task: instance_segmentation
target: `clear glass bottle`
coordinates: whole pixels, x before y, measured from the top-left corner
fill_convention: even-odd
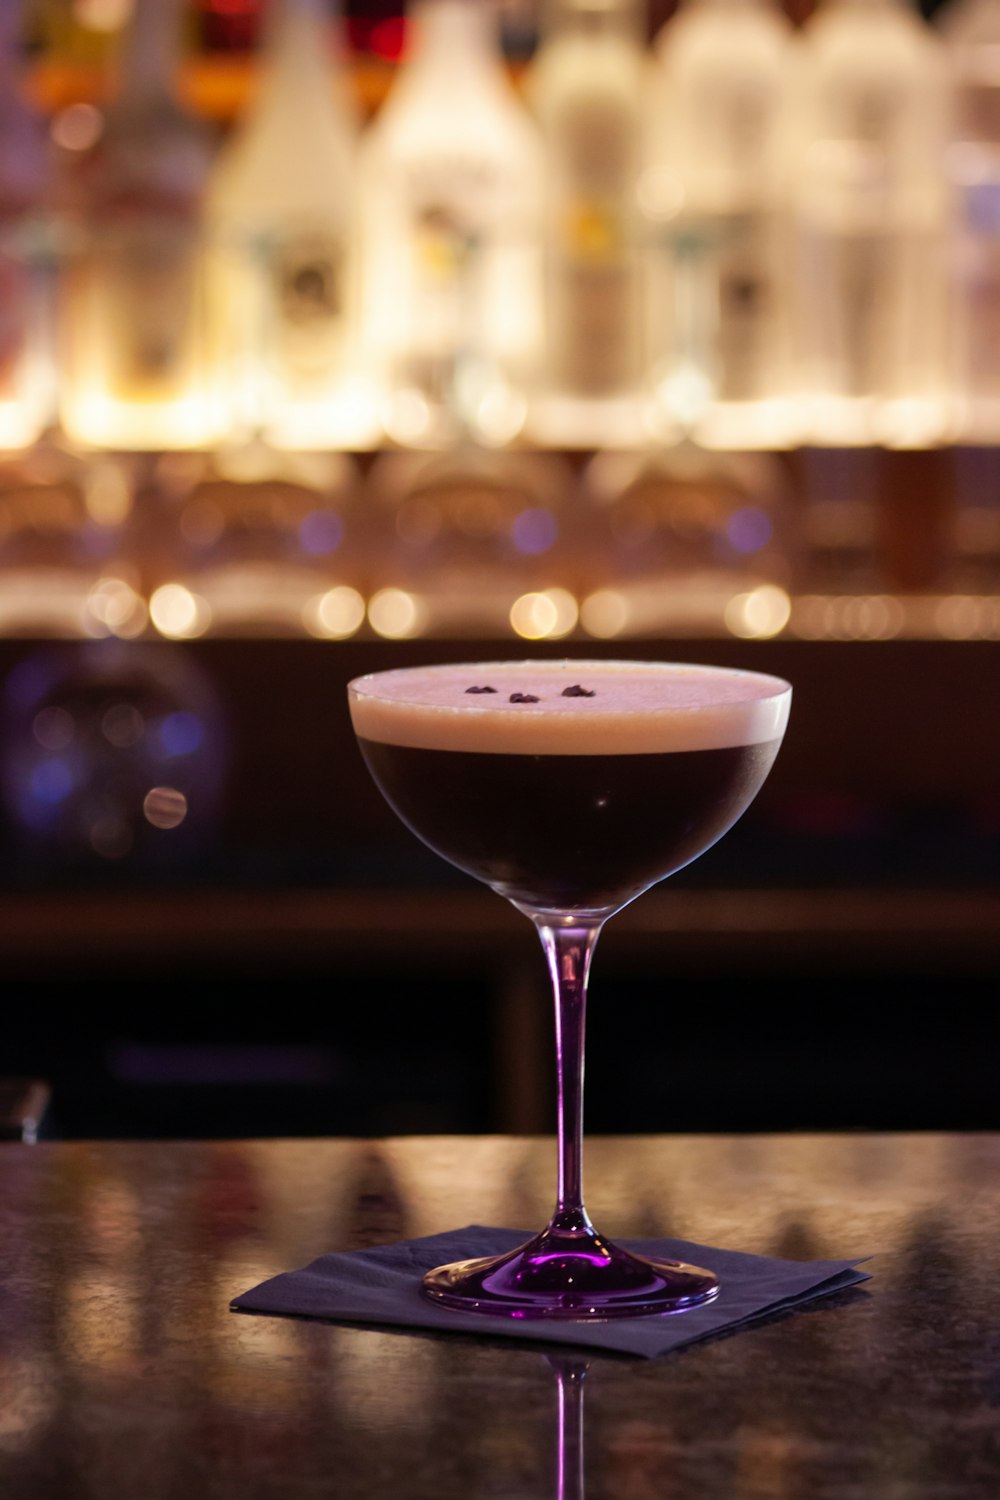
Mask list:
[[[22,5],[15,0],[0,7],[0,448],[23,448],[35,440],[51,418],[54,393],[51,303],[52,242],[46,202],[50,185],[49,156],[43,121],[22,92]]]
[[[373,413],[356,369],[356,251],[354,227],[358,122],[348,83],[331,49],[332,13],[325,0],[274,0],[259,89],[247,114],[215,163],[207,195],[207,223],[212,250],[211,307],[219,346],[220,372],[237,434],[262,436],[283,447],[362,446],[373,440]]]
[[[535,127],[509,81],[497,45],[492,0],[418,0],[411,17],[412,48],[364,144],[363,172],[365,344],[379,386],[383,421],[391,438],[417,446],[442,446],[464,437],[497,446],[513,438],[524,424],[527,403],[525,391],[538,357],[541,318],[538,275],[539,147]]]
[[[120,84],[96,143],[74,170],[80,242],[66,278],[63,323],[66,333],[61,414],[66,431],[77,440],[112,448],[192,448],[211,440],[219,431],[220,413],[211,388],[203,294],[202,195],[213,149],[207,131],[180,103],[173,92],[180,40],[178,0],[136,0],[124,47]]]
[[[686,0],[678,14],[658,34],[656,95],[650,114],[649,170],[643,176],[642,199],[658,226],[661,244],[657,328],[660,357],[654,361],[654,403],[667,425],[694,426],[701,440],[730,446],[784,441],[790,421],[786,284],[782,217],[784,124],[790,53],[790,28],[775,0]]]
[[[541,437],[570,444],[636,440],[637,401],[643,372],[642,301],[642,237],[636,190],[640,167],[648,66],[643,47],[642,10],[638,0],[550,0],[542,44],[533,66],[528,94],[542,133],[544,173],[544,238],[545,350],[541,392],[532,423]]]
[[[949,94],[943,46],[905,0],[827,0],[805,28],[790,138],[794,159],[795,281],[798,371],[809,406],[809,435],[821,441],[864,443],[867,439],[917,445],[939,436],[947,419],[949,386],[947,273],[948,196],[943,169]]]
[[[956,426],[960,437],[971,442],[992,442],[1000,438],[1000,361],[996,358],[1000,330],[1000,3],[996,0],[957,0],[943,11],[940,28],[948,48],[954,98],[948,155],[948,177],[954,193],[954,229],[952,249],[955,331]]]

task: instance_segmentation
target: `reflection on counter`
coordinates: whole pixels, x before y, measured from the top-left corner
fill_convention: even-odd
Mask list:
[[[628,1235],[650,1230],[775,1255],[874,1254],[872,1287],[707,1344],[676,1359],[646,1363],[592,1357],[583,1430],[581,1370],[552,1371],[537,1350],[229,1313],[229,1298],[261,1279],[321,1255],[451,1226],[465,1213],[514,1223],[521,1209],[508,1194],[512,1149],[533,1196],[550,1183],[549,1142],[498,1143],[491,1154],[466,1163],[470,1141],[119,1147],[113,1161],[95,1147],[56,1148],[5,1160],[4,1239],[8,1264],[21,1292],[0,1353],[0,1373],[10,1394],[0,1429],[0,1460],[25,1493],[44,1498],[71,1490],[133,1444],[137,1412],[144,1417],[140,1467],[155,1496],[205,1489],[223,1469],[247,1482],[264,1467],[292,1494],[335,1483],[339,1493],[369,1497],[398,1491],[417,1470],[428,1494],[518,1493],[539,1500],[577,1500],[584,1471],[589,1493],[634,1496],[715,1492],[819,1495],[835,1475],[861,1490],[952,1481],[958,1443],[970,1472],[992,1472],[996,1434],[988,1417],[996,1386],[996,1152],[984,1138],[785,1138],[780,1140],[647,1142],[644,1158],[651,1215],[639,1222],[613,1146],[592,1161],[593,1192]],[[59,1236],[41,1230],[58,1218]]]

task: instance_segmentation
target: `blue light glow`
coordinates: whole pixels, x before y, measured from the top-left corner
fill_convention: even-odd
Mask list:
[[[49,758],[39,763],[33,770],[29,779],[29,784],[32,795],[36,800],[50,805],[62,802],[69,796],[73,789],[73,774],[65,761],[57,758]]]
[[[554,516],[545,508],[530,508],[518,513],[511,526],[511,535],[514,546],[521,554],[538,555],[550,549],[558,537],[558,524]]]
[[[304,551],[311,556],[321,556],[335,551],[342,541],[343,533],[343,523],[336,513],[326,510],[317,510],[306,515],[299,526],[299,540]]]
[[[194,713],[178,711],[165,716],[159,730],[159,736],[163,749],[168,755],[177,756],[192,754],[202,746],[205,736],[203,723]]]
[[[772,538],[773,528],[771,519],[767,512],[758,507],[748,506],[739,509],[732,514],[726,526],[726,534],[728,542],[737,553],[750,554],[762,550]]]

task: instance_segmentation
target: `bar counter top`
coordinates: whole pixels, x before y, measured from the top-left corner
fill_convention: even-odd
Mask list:
[[[557,1469],[557,1375],[541,1344],[401,1333],[230,1313],[230,1298],[268,1276],[323,1255],[481,1222],[535,1230],[548,1218],[555,1168],[553,1143],[543,1138],[463,1137],[203,1143],[52,1143],[0,1146],[0,1486],[4,1500],[297,1500],[301,1497],[432,1500],[604,1500],[994,1500],[1000,1486],[1000,1135],[863,1134],[601,1138],[587,1142],[587,1202],[599,1227],[616,1238],[668,1235],[739,1250],[802,1259],[871,1256],[869,1283],[655,1361],[589,1355],[585,1378],[583,1474]]]

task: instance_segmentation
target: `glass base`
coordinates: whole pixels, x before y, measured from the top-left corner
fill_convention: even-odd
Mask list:
[[[460,1262],[435,1269],[423,1277],[423,1294],[440,1305],[459,1310],[518,1318],[600,1321],[616,1317],[680,1313],[715,1299],[720,1285],[712,1272],[674,1260],[651,1261],[611,1244],[589,1226],[575,1231],[554,1230],[551,1226],[526,1244],[498,1256]]]

